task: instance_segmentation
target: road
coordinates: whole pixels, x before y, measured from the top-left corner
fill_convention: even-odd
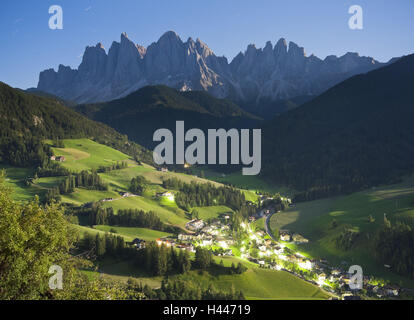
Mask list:
[[[266,233],[275,241],[277,242],[278,240],[273,234],[273,233],[270,228],[270,220],[274,212],[270,212],[270,214],[266,217],[265,222],[264,224]]]
[[[262,209],[257,212],[257,216],[262,218],[263,216],[264,218],[264,212],[267,210],[269,210],[269,214],[266,216],[264,224],[265,230],[268,235],[275,241],[278,242],[278,240],[273,234],[270,228],[270,220],[273,214],[275,213],[273,209],[264,208],[266,209]]]

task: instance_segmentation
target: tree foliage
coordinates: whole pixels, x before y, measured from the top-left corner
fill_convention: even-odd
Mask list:
[[[70,253],[76,239],[74,231],[66,220],[62,211],[57,205],[53,203],[44,207],[40,205],[38,199],[24,204],[17,203],[10,198],[10,190],[4,186],[2,175],[0,181],[0,299],[106,299],[110,298],[115,299],[124,297],[117,286],[108,286],[101,280],[92,281],[78,271],[78,267],[89,265],[87,261],[73,257]],[[63,270],[63,290],[57,289],[53,290],[49,288],[49,280],[51,276],[48,269],[53,265],[59,265]]]
[[[14,89],[1,82],[0,84],[0,162],[18,166],[46,167],[52,154],[49,147],[44,144],[44,139],[52,139],[52,144],[62,146],[61,139],[76,138],[88,138],[121,151],[137,159],[152,163],[152,153],[135,143],[128,140],[127,136],[120,134],[113,129],[107,126],[89,119],[62,104],[59,100],[48,97],[42,97],[26,93],[20,90]]]
[[[375,252],[377,257],[382,263],[390,265],[393,270],[400,274],[411,277],[414,277],[414,231],[410,226],[403,222],[397,222],[391,225],[391,224],[387,219],[388,223],[384,223],[383,227],[377,234],[375,240]]]
[[[235,210],[239,210],[246,202],[244,194],[241,191],[231,187],[224,186],[216,187],[209,183],[198,183],[192,182],[188,184],[176,178],[171,178],[163,181],[163,187],[167,189],[172,189],[179,190],[175,197],[175,200],[178,206],[189,212],[192,207],[201,206],[206,206],[225,205]]]

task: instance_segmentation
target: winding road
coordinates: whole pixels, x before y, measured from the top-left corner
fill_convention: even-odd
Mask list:
[[[270,214],[268,214],[265,220],[265,222],[264,224],[266,233],[275,241],[277,242],[278,240],[274,235],[270,228],[270,220],[274,213],[275,212],[270,212]]]

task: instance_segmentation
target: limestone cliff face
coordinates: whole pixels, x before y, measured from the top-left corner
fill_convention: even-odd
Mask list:
[[[258,105],[263,100],[274,101],[308,95],[317,95],[341,81],[353,75],[366,72],[384,65],[368,57],[361,57],[356,53],[347,53],[341,57],[329,56],[323,61],[313,55],[307,56],[303,48],[292,42],[288,44],[285,39],[278,40],[274,47],[270,41],[262,48],[258,49],[253,45],[249,45],[245,52],[241,52],[229,63],[226,58],[216,56],[212,50],[198,38],[195,42],[191,37],[184,43],[175,32],[168,31],[160,39],[146,48],[132,42],[124,32],[119,42],[113,42],[107,53],[100,42],[95,46],[86,48],[82,61],[77,70],[60,65],[57,72],[50,68],[40,73],[39,78],[38,89],[78,103],[106,101],[124,96],[146,85],[164,84],[183,91],[192,90],[204,90],[220,98],[229,98],[238,102]]]

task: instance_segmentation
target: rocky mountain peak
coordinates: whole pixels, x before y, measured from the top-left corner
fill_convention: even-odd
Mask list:
[[[86,48],[80,65],[77,70],[60,65],[57,72],[50,68],[40,73],[39,78],[38,89],[64,98],[82,103],[104,101],[122,97],[147,85],[164,84],[180,90],[204,90],[220,98],[226,97],[243,104],[260,105],[262,100],[273,101],[307,95],[316,95],[352,75],[368,71],[384,65],[368,57],[361,57],[356,53],[347,53],[341,57],[329,56],[322,60],[313,55],[307,58],[304,48],[293,42],[288,42],[281,37],[274,46],[268,40],[263,48],[258,48],[253,44],[248,45],[245,51],[240,53],[229,63],[226,58],[216,56],[213,51],[198,37],[195,42],[191,37],[184,43],[174,31],[167,31],[161,37],[146,48],[133,42],[124,31],[121,35],[120,42],[114,41],[106,54],[102,43]]]
[[[170,44],[175,42],[178,43],[182,43],[182,41],[180,37],[173,31],[167,31],[160,37],[157,43],[161,44],[166,43],[170,43]]]
[[[253,53],[257,51],[257,49],[255,45],[256,44],[249,44],[247,47],[246,51],[246,55],[250,53]]]
[[[273,50],[273,46],[271,42],[272,41],[267,41],[265,46],[263,50],[263,52],[267,51],[271,51]]]
[[[288,53],[289,55],[305,57],[306,55],[303,47],[300,47],[295,43],[291,41],[289,43]]]
[[[277,42],[274,48],[274,51],[279,54],[283,53],[287,53],[287,47],[288,49],[287,42],[284,38],[280,38]]]

